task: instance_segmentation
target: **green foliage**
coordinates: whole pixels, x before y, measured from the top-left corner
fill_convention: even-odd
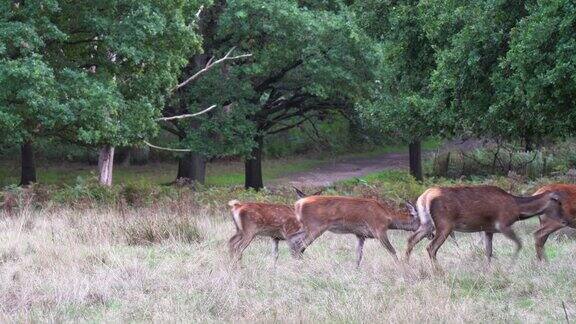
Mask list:
[[[102,186],[94,179],[86,179],[78,176],[74,185],[65,185],[62,189],[55,192],[53,199],[56,203],[82,206],[105,205],[115,205],[118,200],[120,193],[119,187],[113,187],[109,188]]]
[[[376,146],[371,137],[361,135],[358,128],[341,115],[333,115],[316,122],[305,123],[287,131],[269,136],[266,141],[265,156],[272,158],[287,157],[293,155],[309,154],[326,156],[327,155],[341,155],[345,153],[376,150]]]
[[[371,174],[361,178],[347,180],[340,183],[335,186],[335,190],[339,192],[343,191],[350,195],[357,196],[365,196],[373,198],[383,198],[392,200],[401,203],[407,200],[415,200],[427,187],[423,184],[418,182],[408,173],[404,171],[384,171]]]
[[[57,102],[56,79],[54,71],[43,55],[42,50],[46,42],[58,41],[64,38],[63,34],[49,17],[59,10],[57,1],[31,1],[28,6],[15,8],[13,2],[5,1],[0,5],[0,130],[5,136],[1,137],[0,144],[6,145],[23,142],[32,137],[32,133],[43,132],[42,126],[53,127],[59,122],[57,117],[63,117],[63,107]]]
[[[95,178],[85,178],[78,176],[74,184],[65,184],[60,187],[52,186],[50,190],[53,194],[51,200],[57,204],[84,207],[111,206],[112,207],[131,207],[138,208],[147,207],[160,200],[167,201],[175,199],[179,199],[190,190],[185,188],[181,190],[175,187],[169,186],[163,186],[155,183],[135,182],[109,187],[102,187]]]
[[[373,1],[359,2],[356,9],[359,13],[357,18],[361,23],[366,31],[380,46],[381,63],[378,67],[378,79],[372,88],[372,95],[358,105],[358,109],[362,118],[367,125],[385,134],[390,134],[407,142],[424,138],[434,133],[436,118],[431,99],[431,95],[428,83],[429,76],[435,65],[433,46],[426,36],[423,29],[424,22],[417,1],[404,1],[394,2],[374,0]]]
[[[322,117],[336,110],[347,110],[350,104],[365,94],[365,84],[374,78],[371,67],[377,62],[378,57],[368,37],[351,21],[352,15],[347,6],[337,1],[309,1],[304,4],[297,1],[251,1],[239,0],[227,2],[226,7],[209,24],[216,25],[214,38],[219,41],[210,40],[204,44],[206,52],[218,58],[235,45],[239,52],[251,53],[254,57],[248,62],[227,65],[225,71],[212,70],[202,81],[186,89],[188,102],[193,110],[213,104],[226,105],[231,104],[229,108],[201,118],[195,121],[185,121],[186,133],[185,145],[207,156],[218,156],[221,152],[246,155],[254,145],[254,137],[282,132],[307,120]],[[209,139],[218,141],[216,147]]]
[[[442,112],[444,125],[448,133],[462,133],[483,136],[503,136],[507,131],[510,135],[519,133],[523,126],[519,125],[519,116],[510,115],[506,118],[495,112],[491,107],[496,101],[495,93],[498,87],[492,79],[505,73],[498,65],[508,50],[511,31],[526,14],[524,1],[475,1],[426,1],[422,6],[422,11],[425,15],[426,27],[426,34],[436,47],[436,58],[437,66],[431,75],[431,84],[438,107],[444,107]]]
[[[575,4],[567,0],[533,1],[486,0],[476,1],[429,0],[425,1],[388,1],[373,0],[356,3],[357,18],[373,39],[381,44],[382,60],[379,80],[373,87],[373,95],[357,106],[365,123],[385,133],[396,134],[407,139],[418,138],[428,134],[490,137],[507,140],[523,140],[528,148],[543,139],[569,136],[574,131],[574,63],[576,59],[574,35]]]
[[[443,118],[451,131],[514,140],[522,139],[529,145],[544,138],[565,137],[573,131],[572,123],[574,102],[570,93],[574,87],[572,67],[576,57],[570,48],[574,47],[574,4],[570,1],[445,1],[426,1],[423,5],[427,23],[426,28],[427,34],[437,48],[436,55],[437,67],[432,74],[432,85],[438,105],[445,108]]]
[[[384,170],[386,171],[377,172],[360,178],[343,181],[336,184],[331,193],[366,197],[378,199],[390,200],[401,205],[407,200],[414,202],[426,189],[435,186],[480,185],[492,185],[500,187],[514,194],[521,195],[529,195],[536,191],[536,189],[545,184],[560,182],[561,183],[575,183],[575,178],[568,174],[557,174],[547,177],[531,178],[511,174],[507,176],[489,176],[475,175],[463,176],[456,178],[434,177],[428,177],[422,182],[416,181],[408,172],[404,171]]]
[[[1,138],[4,144],[17,144],[41,136],[56,136],[87,145],[96,146],[104,144],[123,145],[136,142],[153,134],[157,126],[153,119],[158,115],[168,89],[176,84],[177,78],[189,55],[199,51],[200,40],[194,29],[193,14],[200,3],[192,0],[144,1],[112,0],[80,3],[62,0],[3,1],[0,19],[0,130],[11,135]]]
[[[510,138],[518,134],[524,134],[538,139],[548,137],[565,137],[574,132],[575,113],[574,108],[576,103],[574,95],[576,87],[576,38],[576,4],[569,0],[547,0],[527,5],[527,16],[515,27],[510,36],[510,49],[498,66],[504,73],[494,76],[494,82],[497,86],[497,102],[491,107],[492,113],[505,120],[510,120],[510,112],[517,115],[518,124],[503,129]]]

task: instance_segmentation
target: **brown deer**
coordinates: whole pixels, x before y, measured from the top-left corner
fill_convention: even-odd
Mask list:
[[[387,234],[387,229],[397,229],[413,231],[419,228],[420,224],[414,206],[408,203],[405,210],[400,210],[388,204],[371,199],[337,196],[313,196],[298,200],[295,204],[295,211],[297,219],[301,222],[306,233],[300,249],[301,254],[317,238],[326,231],[342,234],[353,234],[357,236],[356,263],[358,268],[363,257],[363,246],[366,238],[376,238],[393,256],[397,260],[396,252],[389,240]]]
[[[492,255],[492,239],[494,233],[502,233],[516,244],[515,257],[523,245],[511,227],[516,221],[526,219],[544,213],[565,223],[559,195],[554,192],[548,192],[529,197],[520,197],[512,195],[495,186],[463,186],[461,187],[434,187],[425,191],[417,200],[417,210],[420,221],[420,228],[409,238],[406,256],[407,262],[415,245],[436,228],[435,236],[427,248],[430,259],[436,267],[440,269],[436,256],[438,250],[447,238],[453,231],[466,232],[483,232],[486,256],[489,262]]]
[[[272,238],[274,263],[276,263],[278,256],[278,249],[279,241],[286,240],[291,250],[293,256],[299,256],[299,241],[303,238],[303,234],[301,223],[296,219],[293,207],[288,205],[265,203],[243,202],[236,200],[232,200],[227,204],[232,207],[233,220],[236,228],[236,232],[229,240],[228,244],[230,254],[238,261],[241,257],[243,252],[256,236],[267,236]],[[307,197],[302,191],[294,187],[299,197]],[[323,191],[321,190],[312,195],[318,195]]]
[[[256,236],[267,236],[272,238],[274,244],[273,249],[274,262],[276,262],[278,255],[278,246],[280,240],[287,240],[293,255],[296,256],[298,251],[296,241],[301,236],[301,224],[295,217],[293,208],[286,205],[265,203],[241,202],[237,200],[232,200],[227,204],[232,207],[233,220],[236,227],[236,232],[230,239],[228,243],[230,254],[238,261],[241,257],[243,252]]]
[[[538,195],[549,192],[555,192],[562,197],[560,204],[561,203],[564,214],[568,221],[568,225],[551,217],[546,214],[540,217],[540,226],[534,234],[535,240],[536,252],[538,260],[545,260],[544,246],[550,234],[566,226],[576,228],[576,185],[568,184],[550,184],[542,187],[535,192],[534,195]]]

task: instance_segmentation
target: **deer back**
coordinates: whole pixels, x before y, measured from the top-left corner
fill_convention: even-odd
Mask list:
[[[505,191],[495,186],[459,186],[457,187],[436,187],[428,189],[418,200],[418,213],[420,217],[424,216],[429,217],[436,215],[448,220],[454,220],[463,218],[467,219],[471,219],[475,218],[479,220],[486,219],[491,219],[503,214],[518,215],[519,211],[513,196],[509,194]]]
[[[258,231],[272,231],[276,230],[285,233],[297,232],[301,226],[294,213],[294,209],[290,206],[279,204],[264,203],[244,202],[240,202],[233,200],[229,204],[232,208],[233,220],[240,231],[251,229]]]
[[[304,223],[327,224],[338,223],[370,225],[374,226],[383,224],[387,226],[395,219],[410,219],[409,213],[403,213],[392,209],[373,199],[338,196],[313,196],[298,200],[295,205],[295,212],[300,221]]]

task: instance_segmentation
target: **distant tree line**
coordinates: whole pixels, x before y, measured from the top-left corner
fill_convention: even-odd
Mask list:
[[[569,0],[526,1],[488,0],[473,1],[455,0],[362,0],[217,0],[211,1],[193,0],[107,0],[78,3],[60,0],[13,0],[0,3],[0,147],[21,147],[22,185],[35,181],[34,142],[40,138],[52,138],[99,149],[100,181],[111,185],[114,147],[146,143],[162,147],[166,144],[152,141],[161,129],[177,138],[168,148],[180,151],[177,179],[204,182],[206,162],[209,158],[234,155],[245,159],[245,187],[262,188],[262,153],[268,136],[336,114],[360,121],[366,130],[401,139],[409,145],[411,173],[418,178],[422,178],[420,141],[429,136],[480,136],[522,142],[529,151],[545,139],[569,136],[574,133],[576,84],[576,4]],[[194,118],[172,118],[202,111],[215,105],[211,110]]]

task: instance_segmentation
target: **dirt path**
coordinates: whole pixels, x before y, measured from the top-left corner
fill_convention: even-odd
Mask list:
[[[359,177],[375,172],[390,169],[408,170],[409,165],[408,158],[408,152],[404,153],[388,153],[368,158],[354,158],[323,164],[309,171],[303,172],[291,173],[269,182],[271,186],[282,185],[292,185],[298,187],[312,187],[329,186],[337,181]],[[445,142],[440,149],[440,151],[462,150],[467,151],[483,146],[482,141],[472,139],[470,140],[454,140]],[[423,158],[432,152],[423,152]]]
[[[375,157],[365,158],[354,158],[323,164],[309,171],[293,173],[269,182],[272,186],[277,185],[292,185],[298,187],[311,187],[328,186],[337,181],[363,176],[367,174],[387,169],[408,169],[408,153],[387,153]]]

